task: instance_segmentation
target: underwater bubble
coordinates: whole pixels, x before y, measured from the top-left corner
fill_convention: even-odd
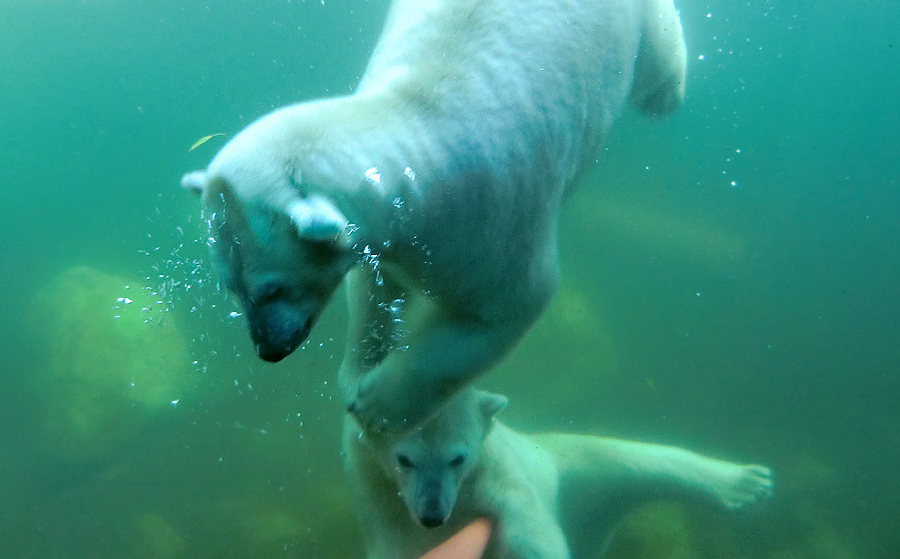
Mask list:
[[[406,301],[402,298],[395,299],[389,304],[388,309],[391,313],[395,314],[399,314],[402,310],[403,305]]]
[[[371,167],[364,172],[365,176],[368,181],[373,184],[379,184],[381,181],[381,175],[376,167]]]

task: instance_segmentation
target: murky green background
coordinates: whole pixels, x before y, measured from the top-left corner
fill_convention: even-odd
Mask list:
[[[0,558],[342,558],[363,556],[353,508],[339,466],[340,407],[333,384],[343,345],[343,302],[338,298],[306,346],[280,365],[265,365],[254,356],[235,303],[214,289],[196,200],[176,187],[184,171],[203,167],[225,139],[219,136],[189,153],[196,138],[221,131],[230,136],[261,114],[290,102],[352,91],[380,29],[387,1],[0,0],[0,297]],[[775,499],[742,515],[671,504],[648,508],[632,520],[611,551],[615,558],[886,559],[900,557],[900,478],[896,473],[900,455],[900,109],[900,4],[892,0],[703,2],[679,1],[690,52],[688,99],[680,113],[660,123],[625,113],[595,171],[572,198],[562,217],[563,287],[552,308],[511,358],[482,384],[512,396],[504,421],[526,430],[570,430],[676,444],[724,458],[770,464],[778,475]]]

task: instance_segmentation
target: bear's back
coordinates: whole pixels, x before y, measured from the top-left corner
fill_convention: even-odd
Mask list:
[[[551,170],[551,175],[540,179],[567,186],[590,164],[630,91],[641,34],[643,1],[639,0],[431,0],[395,0],[381,37],[360,84],[360,94],[386,87],[396,89],[415,114],[447,121],[461,130],[460,134],[479,144],[476,151],[491,154],[492,144],[502,138],[503,147],[494,154],[499,175],[510,170],[506,167],[533,160],[535,169]],[[541,146],[543,153],[535,153],[535,146]]]

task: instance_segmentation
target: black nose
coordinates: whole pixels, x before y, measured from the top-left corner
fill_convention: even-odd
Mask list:
[[[426,516],[419,519],[422,526],[428,528],[433,528],[441,526],[444,522],[443,518],[435,516]]]
[[[286,357],[292,352],[291,348],[283,346],[278,347],[266,344],[257,343],[255,347],[258,356],[265,361],[270,362],[276,362],[280,361]]]
[[[439,497],[444,494],[442,483],[437,480],[428,480],[423,484],[421,494],[423,497],[416,510],[415,516],[423,527],[430,528],[438,527],[444,524],[451,512],[453,504],[442,502],[446,500]]]

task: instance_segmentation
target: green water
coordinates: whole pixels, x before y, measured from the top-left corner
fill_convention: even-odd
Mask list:
[[[214,132],[232,135],[261,114],[289,102],[348,92],[357,82],[387,9],[387,0],[266,1],[0,0],[0,254],[4,319],[0,333],[0,558],[360,558],[363,548],[340,468],[338,432],[342,414],[333,383],[343,344],[343,302],[337,299],[303,349],[279,365],[264,364],[253,355],[236,303],[217,291],[208,265],[197,201],[176,187],[183,172],[204,167],[224,139],[219,135],[190,153],[192,142]],[[612,558],[892,559],[899,556],[900,432],[900,108],[900,4],[891,0],[705,2],[682,0],[679,4],[690,51],[688,98],[680,113],[660,123],[625,113],[592,175],[570,200],[561,219],[563,287],[552,309],[505,364],[483,383],[512,397],[503,420],[519,429],[579,431],[676,444],[727,459],[766,463],[776,470],[776,497],[765,506],[734,516],[692,506],[670,515],[649,513],[614,546]],[[642,526],[662,537],[655,547],[641,540]]]

